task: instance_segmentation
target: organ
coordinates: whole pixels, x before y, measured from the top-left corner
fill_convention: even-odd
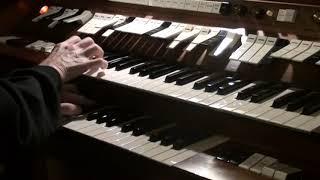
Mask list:
[[[319,28],[320,3],[313,1],[224,1],[163,1],[159,0],[139,1],[96,1],[88,2],[83,0],[76,3],[69,1],[52,1],[47,13],[39,16],[37,14],[42,4],[25,2],[31,10],[22,19],[17,27],[5,27],[1,30],[2,36],[1,54],[37,63],[51,52],[55,44],[71,35],[88,36],[98,42],[105,51],[105,57],[109,62],[109,68],[104,71],[88,72],[75,82],[84,94],[102,104],[100,108],[84,114],[79,120],[68,123],[57,135],[53,143],[73,150],[58,154],[81,165],[84,172],[75,171],[81,176],[100,178],[169,179],[229,179],[319,179],[319,161],[320,97],[318,80],[320,59]],[[30,7],[37,7],[36,11]]]

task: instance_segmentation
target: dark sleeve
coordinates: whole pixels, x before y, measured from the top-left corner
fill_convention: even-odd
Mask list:
[[[26,146],[40,143],[52,133],[57,128],[59,117],[59,94],[61,83],[60,77],[57,71],[51,67],[41,66],[37,66],[37,67],[15,71],[6,78],[0,80],[0,143],[9,149],[12,147]]]

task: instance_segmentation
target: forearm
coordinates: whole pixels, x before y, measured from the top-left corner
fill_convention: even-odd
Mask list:
[[[15,72],[7,79],[0,80],[0,106],[2,109],[0,113],[1,118],[0,123],[1,137],[5,144],[9,146],[16,146],[33,144],[37,144],[47,137],[56,129],[59,118],[59,92],[61,84],[59,74],[52,68],[39,66],[34,68],[20,70]]]

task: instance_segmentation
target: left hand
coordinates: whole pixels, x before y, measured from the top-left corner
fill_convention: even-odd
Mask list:
[[[69,84],[65,84],[62,88],[61,97],[61,102],[60,107],[62,115],[68,117],[80,115],[82,112],[82,106],[88,106],[93,105],[96,103],[95,102],[91,100],[80,94],[76,87],[73,85]]]

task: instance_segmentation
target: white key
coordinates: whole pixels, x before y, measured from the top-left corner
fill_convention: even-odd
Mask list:
[[[263,167],[272,165],[273,164],[277,162],[278,160],[274,158],[268,156],[266,157],[265,157],[259,162],[257,164],[250,168],[250,171],[254,172],[258,174],[261,174],[262,172]]]
[[[180,99],[182,99],[186,100],[190,99],[198,95],[203,93],[203,90],[196,90],[192,89],[192,90],[177,97]]]
[[[116,134],[121,131],[121,128],[118,127],[110,131],[108,131],[102,134],[98,134],[98,135],[94,137],[96,138],[102,140],[105,138],[112,136]]]
[[[149,90],[155,87],[161,85],[159,84],[164,84],[165,77],[162,77],[155,79],[151,82],[147,84],[140,86],[139,86],[140,88],[145,90]]]
[[[140,154],[147,157],[152,157],[159,154],[164,152],[170,149],[172,149],[173,145],[165,146],[160,145],[160,146],[154,148],[149,151],[145,151],[147,152]]]
[[[218,101],[224,98],[224,96],[222,95],[216,95],[218,94],[214,95],[210,97],[207,99],[205,99],[199,102],[200,104],[207,105],[213,104],[213,103]]]
[[[101,125],[99,124],[93,124],[90,126],[86,127],[79,130],[77,131],[85,134],[87,133],[95,130],[101,128]]]
[[[77,125],[80,124],[89,122],[85,119],[83,120],[73,121],[69,123],[64,125],[65,128],[72,128],[72,127]]]
[[[279,124],[283,124],[300,115],[300,113],[298,112],[286,112],[278,116],[273,119],[269,120],[272,122]]]
[[[216,92],[204,92],[200,94],[188,100],[192,102],[198,103],[206,99],[208,99],[213,96],[216,95]]]
[[[150,142],[146,144],[132,149],[132,151],[136,153],[141,154],[145,153],[145,152],[157,147],[161,145],[160,144],[161,142],[159,141],[157,142]]]
[[[209,138],[196,143],[192,145],[187,148],[185,148],[189,150],[182,152],[182,153],[165,160],[162,162],[170,166],[174,165],[185,160],[194,156],[199,153],[207,150],[217,146],[229,140],[229,138],[221,136],[213,136]]]
[[[289,127],[296,128],[309,121],[315,118],[312,116],[304,115],[300,115],[296,117],[285,123],[284,125]]]
[[[265,156],[261,154],[257,153],[254,154],[250,156],[250,157],[240,164],[239,163],[239,167],[246,169],[249,169],[255,165],[262,160]]]
[[[240,106],[239,108],[233,110],[233,112],[239,113],[240,114],[244,114],[250,111],[259,107],[259,104],[253,103],[250,103],[246,104],[244,106]]]
[[[305,131],[306,131],[310,132],[318,128],[319,126],[320,128],[320,118],[319,116],[305,123],[298,127],[298,129]]]
[[[172,88],[175,87],[175,82],[171,82],[173,83],[163,83],[160,85],[150,90],[150,91],[162,94],[166,94],[171,91]]]
[[[119,146],[123,146],[129,143],[133,142],[142,138],[146,136],[140,135],[142,136],[136,136],[130,135],[132,136],[129,136],[113,143],[114,144]]]
[[[287,111],[284,110],[286,109],[273,109],[265,113],[260,115],[259,118],[260,119],[267,121],[270,121],[278,116],[279,116]]]
[[[130,83],[130,86],[138,88],[140,88],[145,85],[147,84],[151,84],[149,83],[153,82],[153,80],[147,78],[145,79],[144,80],[132,83]]]
[[[192,157],[198,154],[200,152],[197,152],[192,150],[189,150],[185,151],[182,153],[163,161],[163,163],[168,164],[166,165],[172,166],[176,164]]]
[[[122,147],[126,149],[131,150],[135,148],[139,147],[146,144],[150,142],[149,139],[149,137],[148,136],[144,136],[142,135],[141,137],[136,140],[126,144],[122,145]]]
[[[76,131],[78,131],[80,129],[85,128],[93,124],[95,124],[95,122],[93,121],[87,121],[87,122],[79,124],[74,125],[74,126],[68,128]]]
[[[227,106],[225,106],[221,108],[228,111],[232,111],[241,107],[249,103],[249,101],[241,100],[236,100],[231,103],[226,105]]]
[[[102,127],[93,131],[87,133],[88,136],[94,137],[100,134],[102,134],[106,132],[110,131],[118,127],[115,126],[110,128]]]
[[[187,151],[187,149],[183,149],[179,150],[170,149],[170,150],[164,152],[154,156],[154,157],[151,158],[158,161],[163,161],[174,156],[182,153],[186,151]]]
[[[119,132],[115,134],[114,134],[111,136],[104,138],[103,137],[103,141],[110,143],[112,143],[116,141],[118,141],[124,138],[131,136],[132,132],[122,133],[123,132]]]

